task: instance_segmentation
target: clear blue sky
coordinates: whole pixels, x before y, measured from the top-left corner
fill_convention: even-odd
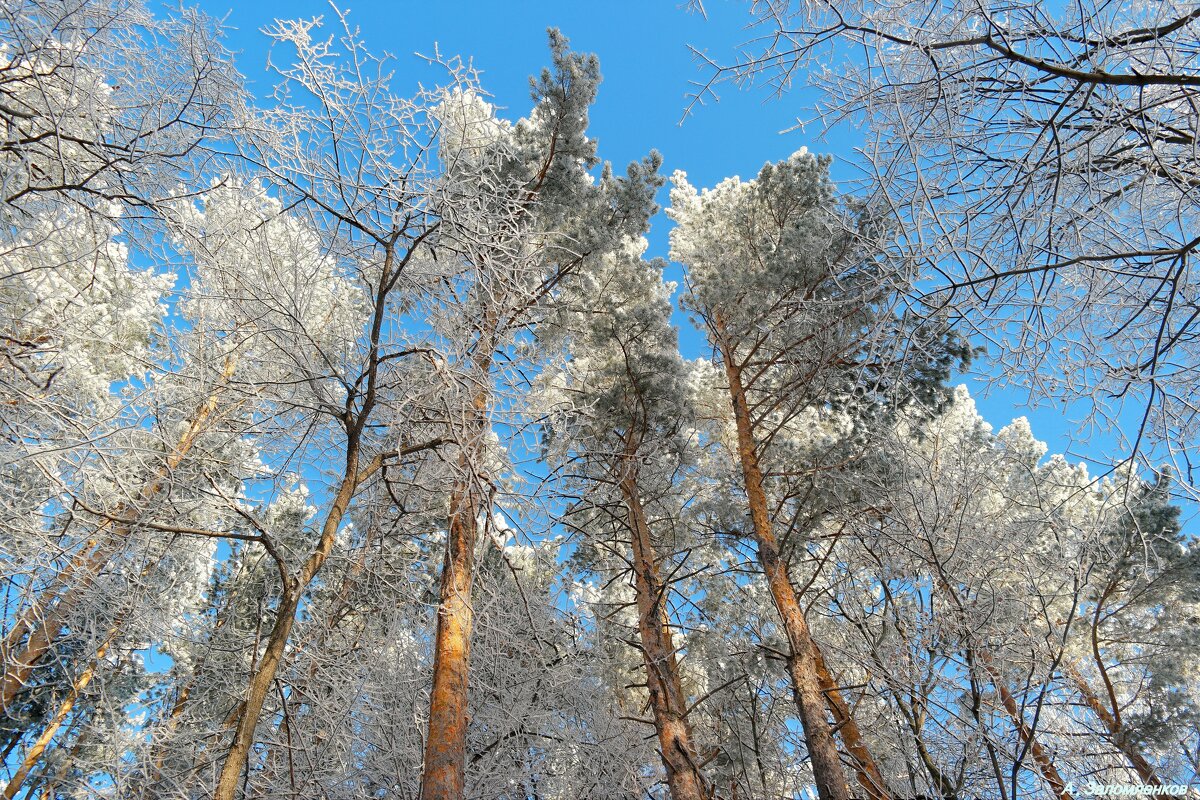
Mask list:
[[[720,102],[708,101],[680,125],[692,81],[705,78],[687,45],[697,46],[724,61],[746,37],[747,4],[741,0],[705,0],[708,18],[686,12],[682,0],[614,1],[600,3],[527,1],[391,2],[384,0],[348,0],[341,6],[375,52],[388,51],[396,57],[395,91],[402,94],[437,78],[413,53],[431,53],[436,43],[442,54],[469,57],[482,72],[483,85],[513,119],[529,109],[529,77],[548,63],[545,29],[556,26],[570,38],[573,48],[598,54],[604,78],[592,115],[591,133],[599,142],[600,155],[618,169],[654,148],[664,155],[664,173],[683,168],[694,185],[710,186],[730,175],[753,176],[765,161],[783,159],[802,146],[834,155],[833,178],[846,184],[856,178],[854,147],[859,138],[853,129],[836,130],[818,140],[819,131],[780,133],[810,113],[816,94],[800,86],[779,100],[762,91],[740,91],[729,85],[720,88]],[[201,0],[200,7],[226,22],[230,46],[239,53],[239,66],[260,95],[269,91],[271,78],[265,71],[268,39],[258,31],[276,18],[324,16],[328,24],[337,22],[326,0],[261,1]],[[1052,453],[1070,449],[1074,457],[1104,459],[1112,440],[1094,435],[1087,446],[1070,443],[1069,413],[1051,408],[1028,409],[1021,394],[997,391],[987,398],[980,396],[977,380],[966,378],[986,419],[998,429],[1016,416],[1029,415],[1035,435],[1049,443]],[[651,255],[666,256],[669,222],[660,213],[651,232]],[[681,319],[683,347],[689,357],[701,354],[702,339]],[[676,265],[668,276],[674,279],[681,273]]]

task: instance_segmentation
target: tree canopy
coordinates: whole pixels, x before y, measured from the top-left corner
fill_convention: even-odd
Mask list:
[[[879,179],[863,192],[833,184],[829,158],[806,150],[706,189],[662,170],[658,152],[615,169],[588,126],[601,81],[599,62],[553,30],[526,109],[500,110],[467,60],[433,57],[439,84],[405,88],[344,13],[272,24],[272,96],[252,97],[215,23],[194,9],[152,10],[138,0],[13,0],[0,12],[0,734],[5,799],[674,800],[1073,798],[1118,787],[1171,795],[1200,776],[1200,555],[1175,502],[1190,476],[1152,461],[1160,446],[1185,459],[1192,442],[1189,259],[1194,246],[1194,40],[1200,12],[1176,3],[1053,17],[1042,8],[758,3],[752,9],[772,31],[762,54],[716,74],[789,81],[849,40],[869,54],[824,78],[836,109],[870,114]],[[994,430],[955,377],[979,355],[983,336],[1015,379],[1050,397],[1138,395],[1147,410],[1126,454],[1101,472],[1048,450],[1023,417]],[[646,237],[661,209],[682,279],[672,283]],[[680,320],[705,347],[698,359],[682,353]]]

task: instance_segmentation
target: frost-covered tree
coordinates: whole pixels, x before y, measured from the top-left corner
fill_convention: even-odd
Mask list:
[[[264,599],[268,611],[249,662],[242,697],[217,727],[208,760],[220,766],[212,777],[214,797],[233,798],[246,781],[269,780],[289,746],[260,747],[261,734],[280,729],[275,715],[318,708],[312,675],[304,674],[278,699],[281,678],[294,672],[293,632],[304,617],[342,616],[341,603],[329,603],[323,568],[346,544],[355,495],[368,488],[375,502],[406,502],[384,490],[406,459],[443,448],[440,473],[427,476],[444,488],[445,553],[433,641],[432,692],[423,768],[424,796],[464,796],[474,554],[501,486],[504,454],[492,425],[501,363],[521,357],[515,343],[564,276],[589,265],[624,237],[642,232],[651,209],[655,160],[631,167],[627,179],[588,174],[598,164],[584,132],[598,77],[595,60],[570,53],[562,37],[551,36],[555,67],[536,81],[532,116],[513,125],[496,118],[466,67],[445,63],[451,84],[405,99],[391,94],[386,77],[366,77],[366,65],[381,65],[342,18],[338,54],[318,35],[319,21],[280,22],[269,33],[296,53],[294,65],[281,67],[278,99],[236,143],[254,181],[230,180],[205,192],[200,205],[179,204],[171,219],[181,243],[199,263],[184,309],[223,358],[233,399],[259,409],[254,433],[264,464],[276,476],[320,460],[341,465],[321,479],[319,511],[303,528],[309,544],[288,548],[269,530],[254,504],[283,490],[277,479],[247,477],[242,498],[213,490],[246,534],[210,531],[266,551],[280,582]]]
[[[55,633],[46,633],[43,645],[19,641],[35,627],[54,629],[54,621],[44,621],[57,579],[43,589],[47,573],[55,573],[55,563],[45,564],[46,529],[54,530],[60,484],[79,466],[68,450],[114,428],[113,419],[121,404],[110,391],[111,383],[128,380],[146,367],[151,341],[166,310],[161,301],[171,278],[131,268],[127,247],[115,240],[117,226],[77,208],[66,207],[19,230],[4,255],[5,272],[0,289],[10,327],[3,378],[6,390],[3,411],[6,485],[12,489],[5,493],[6,539],[4,550],[10,578],[25,597],[12,601],[24,606],[5,633],[3,687],[0,691],[0,708],[6,709],[18,687]]]
[[[806,523],[821,516],[807,501],[806,478],[854,455],[862,440],[854,433],[889,404],[936,393],[936,383],[964,349],[944,336],[911,335],[894,305],[907,286],[905,273],[882,255],[880,237],[884,234],[861,209],[840,205],[828,176],[829,160],[801,151],[786,161],[766,165],[754,181],[729,180],[700,193],[678,172],[671,196],[672,256],[689,268],[685,304],[702,323],[721,363],[732,410],[734,443],[750,516],[748,531],[787,635],[789,667],[816,781],[823,798],[849,798],[826,706],[836,719],[859,782],[872,796],[886,796],[887,787],[844,704],[828,680],[793,578],[793,553],[803,550]]]
[[[724,80],[763,85],[782,95],[798,83],[814,85],[821,93],[813,111],[800,120],[829,128],[844,121],[865,123],[864,163],[871,205],[898,223],[897,253],[921,268],[923,300],[931,309],[952,308],[971,330],[990,342],[998,381],[1027,389],[1031,399],[1078,400],[1093,420],[1115,423],[1127,448],[1114,462],[1139,451],[1147,467],[1170,454],[1186,482],[1191,480],[1188,455],[1195,442],[1194,256],[1199,245],[1197,187],[1200,10],[1194,2],[1079,2],[1061,5],[1032,2],[937,3],[926,0],[774,0],[750,3],[753,38],[732,62],[705,57],[707,76],[697,98]]]
[[[1178,746],[1186,752],[1200,719],[1200,705],[1195,694],[1197,659],[1188,631],[1196,625],[1200,572],[1195,544],[1180,533],[1179,508],[1170,503],[1170,477],[1161,474],[1155,482],[1128,480],[1102,489],[1118,508],[1110,512],[1089,554],[1092,570],[1074,634],[1073,646],[1061,664],[1062,674],[1097,718],[1097,733],[1122,752],[1143,782],[1158,786],[1162,782],[1151,753],[1171,752]],[[1173,773],[1178,769],[1172,757],[1164,762]]]
[[[855,477],[864,496],[872,498],[872,513],[847,520],[847,574],[839,580],[839,610],[862,636],[855,645],[898,724],[898,742],[921,777],[912,783],[913,791],[935,791],[940,797],[1005,796],[1045,786],[1057,796],[1069,795],[1068,782],[1085,775],[1158,786],[1187,773],[1177,754],[1195,726],[1187,720],[1194,701],[1181,682],[1192,659],[1174,646],[1175,616],[1194,614],[1194,556],[1179,537],[1161,483],[1147,483],[1131,473],[1101,482],[1060,456],[1043,459],[1047,448],[1034,439],[1023,419],[993,434],[961,388],[949,406],[931,417],[906,419]],[[1171,707],[1154,730],[1162,736],[1157,747],[1135,733],[1135,718]],[[1105,611],[1113,581],[1147,585],[1146,603],[1132,590]]]
[[[163,476],[137,475],[159,443],[136,430],[145,413],[132,409],[135,388],[156,366],[173,273],[148,267],[145,222],[161,221],[165,200],[205,166],[200,156],[231,131],[241,102],[240,80],[228,63],[212,22],[199,13],[152,16],[139,3],[8,3],[0,14],[0,111],[5,133],[0,152],[0,182],[3,186],[0,287],[4,331],[0,331],[4,484],[6,611],[0,653],[4,661],[0,708],[17,744],[27,734],[32,742],[24,767],[71,710],[86,705],[81,695],[105,660],[132,664],[128,652],[117,653],[116,623],[133,613],[127,608],[114,616],[105,598],[121,584],[112,575],[155,580],[146,570],[169,556],[122,522],[143,491],[156,495]],[[35,685],[50,691],[44,717],[34,720],[17,710]],[[140,542],[119,554],[110,544],[133,535]]]
[[[572,501],[564,522],[584,537],[583,546],[599,579],[609,584],[627,574],[635,598],[637,643],[642,663],[638,684],[644,684],[670,796],[675,800],[702,800],[713,795],[688,717],[693,705],[683,683],[671,611],[677,573],[685,566],[688,545],[682,519],[682,476],[699,445],[690,366],[679,355],[676,333],[669,323],[671,288],[657,275],[663,265],[640,260],[645,243],[629,242],[600,268],[580,277],[571,288],[561,324],[571,358],[561,371],[548,379],[552,398],[546,448],[559,470],[572,476]]]
[[[348,19],[280,21],[268,28],[278,91],[251,108],[211,21],[188,10],[151,16],[138,2],[9,2],[0,17],[0,427],[0,764],[3,798],[542,800],[748,800],[819,792],[827,798],[1072,796],[1071,781],[1167,785],[1200,769],[1194,628],[1200,582],[1194,546],[1169,499],[1174,474],[1117,470],[1100,480],[1039,444],[1023,420],[994,433],[945,377],[969,353],[962,341],[911,308],[913,260],[898,256],[888,215],[834,191],[826,160],[804,153],[701,193],[676,174],[671,253],[686,269],[681,303],[707,334],[715,359],[685,360],[670,316],[675,292],[644,240],[660,183],[656,154],[614,176],[587,132],[599,65],[550,32],[550,67],[533,80],[529,113],[510,121],[491,103],[469,62],[435,56],[436,81],[406,97]]]
[[[194,9],[182,8],[171,14],[134,0],[15,0],[0,8],[0,122],[4,131],[0,151],[0,198],[5,226],[19,225],[46,212],[45,203],[61,203],[101,212],[110,204],[129,207],[134,214],[154,216],[157,203],[178,192],[179,183],[216,156],[241,122],[245,101],[241,81],[222,43],[217,22]]]
[[[532,82],[534,107],[530,116],[512,125],[496,120],[493,109],[473,94],[450,95],[438,112],[445,121],[438,143],[448,203],[433,248],[448,271],[442,279],[449,290],[423,309],[436,337],[435,347],[445,366],[444,402],[449,402],[448,427],[459,449],[449,504],[449,524],[439,597],[429,732],[424,769],[423,798],[458,798],[463,792],[472,611],[470,598],[475,548],[504,478],[504,449],[496,447],[495,417],[504,404],[503,385],[530,358],[519,349],[519,338],[535,323],[567,276],[587,271],[625,238],[643,233],[654,208],[651,195],[658,184],[656,154],[630,167],[626,178],[616,178],[606,164],[598,179],[588,172],[598,165],[595,143],[587,137],[588,110],[600,79],[596,58],[570,52],[562,35],[550,32],[553,66]]]
[[[353,303],[337,303],[336,294],[344,288],[333,275],[311,270],[313,236],[278,215],[278,207],[250,193],[238,204],[229,192],[215,191],[207,198],[206,214],[183,221],[175,211],[165,212],[189,261],[189,295],[177,307],[187,327],[168,340],[174,351],[155,352],[161,359],[149,377],[130,382],[121,393],[123,425],[104,435],[102,450],[92,451],[73,473],[58,481],[56,532],[65,553],[47,581],[17,613],[7,638],[5,691],[19,694],[39,669],[63,662],[64,651],[81,665],[100,658],[118,636],[127,641],[170,639],[172,629],[200,598],[183,578],[192,573],[203,584],[214,538],[235,537],[221,528],[242,512],[234,500],[245,481],[261,473],[260,453],[255,450],[256,423],[296,407],[295,392],[282,353],[298,360],[313,353],[303,339],[280,346],[281,331],[306,323],[314,330],[328,325],[322,339],[333,355],[343,350],[344,317],[357,313]],[[131,591],[153,593],[152,585],[163,582],[174,588],[160,597],[162,609],[139,608],[119,598]],[[241,292],[220,283],[234,276],[243,281]],[[258,297],[250,297],[247,286],[253,285]],[[112,617],[113,605],[125,608]],[[88,628],[98,628],[88,642]]]

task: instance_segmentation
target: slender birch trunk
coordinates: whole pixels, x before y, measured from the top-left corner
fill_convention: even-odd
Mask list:
[[[913,737],[913,742],[923,766],[943,800],[958,800],[958,791],[953,781],[939,769],[923,739],[922,726],[911,704],[906,705],[897,694],[895,698],[898,707]]]
[[[1001,703],[1021,739],[1029,749],[1040,774],[1050,787],[1053,795],[1061,800],[1075,800],[1066,789],[1066,783],[1056,769],[1053,759],[1037,739],[1035,733],[1025,722],[1019,706],[995,666],[992,656],[985,649],[968,647],[965,652],[969,668],[974,672],[976,663],[980,664],[1001,699]],[[939,566],[938,588],[947,595],[959,611],[961,622],[963,610],[961,602],[945,577],[941,575]]]
[[[274,623],[262,658],[250,679],[244,701],[238,713],[233,739],[222,766],[212,800],[233,800],[246,767],[264,702],[277,675],[303,594],[332,551],[338,529],[348,509],[362,477],[359,472],[358,444],[352,441],[347,451],[345,471],[337,494],[322,526],[321,536],[316,547],[303,564],[298,574],[289,578],[285,583]]]

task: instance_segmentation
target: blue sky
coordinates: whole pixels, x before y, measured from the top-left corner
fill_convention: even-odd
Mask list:
[[[514,119],[529,110],[529,77],[548,63],[545,29],[557,26],[570,38],[573,48],[598,54],[604,78],[591,120],[591,133],[599,142],[600,155],[619,169],[654,148],[663,154],[665,175],[682,168],[696,186],[710,186],[730,175],[753,176],[765,161],[784,159],[802,146],[834,155],[833,178],[846,186],[857,177],[854,148],[860,137],[849,126],[822,134],[817,129],[781,133],[809,114],[818,95],[800,85],[780,100],[763,91],[741,91],[729,85],[719,88],[720,102],[707,101],[680,125],[693,82],[706,77],[688,45],[708,51],[715,58],[725,61],[748,36],[746,3],[741,0],[706,0],[707,18],[686,11],[682,1],[636,2],[617,0],[599,4],[533,1],[388,2],[384,0],[349,0],[341,6],[375,52],[387,51],[396,57],[393,90],[403,94],[438,78],[414,53],[431,53],[436,45],[442,54],[471,57],[491,98]],[[325,16],[328,33],[335,33],[336,18],[326,0],[248,2],[201,0],[200,6],[228,26],[228,40],[256,93],[269,92],[272,78],[265,70],[269,40],[258,31],[276,18]],[[996,391],[983,398],[979,380],[964,376],[984,416],[998,429],[1020,414],[1030,417],[1035,435],[1049,443],[1052,452],[1069,450],[1074,458],[1104,459],[1113,439],[1094,433],[1086,445],[1070,443],[1072,413],[1048,405],[1028,409],[1023,393]],[[650,255],[666,256],[669,223],[661,213],[652,228]],[[682,344],[687,356],[701,355],[704,341],[681,317]],[[678,279],[679,266],[673,266],[667,277]]]

